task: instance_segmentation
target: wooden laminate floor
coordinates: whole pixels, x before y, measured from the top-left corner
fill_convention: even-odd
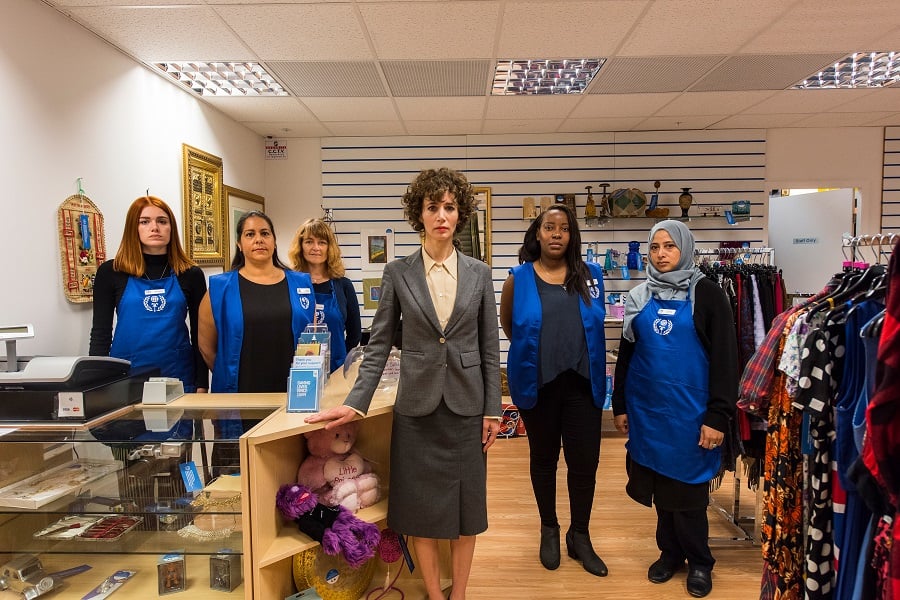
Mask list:
[[[471,600],[504,598],[529,600],[614,598],[623,600],[692,598],[685,589],[685,570],[665,584],[653,584],[646,579],[647,568],[658,556],[655,540],[655,511],[634,502],[625,494],[624,449],[625,438],[614,432],[604,432],[591,530],[595,548],[609,568],[609,577],[599,578],[586,573],[579,563],[565,556],[564,541],[561,567],[554,571],[544,570],[538,559],[539,533],[540,526],[529,478],[527,439],[519,438],[498,441],[489,453],[488,472],[489,530],[478,538],[467,598]],[[717,563],[713,572],[713,591],[707,598],[732,600],[755,599],[759,597],[762,562],[759,545],[735,540],[746,537],[744,532],[730,523],[714,504],[729,507],[734,495],[734,480],[728,475],[722,487],[713,495],[714,503],[709,510],[711,544]],[[568,527],[568,499],[565,492],[565,463],[561,460],[558,475],[558,505],[562,532]],[[754,517],[755,495],[742,484],[740,515]]]

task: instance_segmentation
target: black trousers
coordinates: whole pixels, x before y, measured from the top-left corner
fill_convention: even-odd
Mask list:
[[[556,477],[560,446],[562,446],[567,467],[567,480],[572,530],[587,533],[594,496],[601,440],[602,410],[593,405],[590,381],[572,371],[567,371],[540,388],[536,405],[530,409],[519,409],[525,422],[530,451],[530,475],[542,525],[552,527],[559,526],[556,509]]]
[[[662,509],[656,506],[658,519],[656,534],[657,544],[661,552],[661,557],[673,565],[681,565],[686,558],[691,568],[711,570],[715,562],[710,550],[708,541],[709,533],[708,519],[706,509],[679,511],[671,511]]]

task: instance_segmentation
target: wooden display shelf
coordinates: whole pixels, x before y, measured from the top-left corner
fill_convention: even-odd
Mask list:
[[[297,471],[306,454],[303,433],[321,428],[323,424],[308,424],[304,413],[289,413],[281,408],[241,438],[241,463],[245,476],[242,480],[244,497],[247,501],[243,518],[246,597],[260,599],[284,598],[294,592],[293,556],[318,544],[299,531],[295,524],[283,518],[275,508],[275,495],[281,485],[296,481]],[[382,501],[357,513],[358,518],[381,525],[387,517],[387,491],[390,469],[390,443],[393,420],[393,404],[396,393],[395,389],[376,392],[367,415],[363,420],[356,447],[359,453],[373,464],[374,470],[381,480]],[[323,409],[342,403],[351,387],[340,370],[330,376],[321,404]],[[424,589],[417,575],[410,575],[406,569],[400,579],[405,582],[404,589]],[[450,586],[449,552],[442,553],[442,582]],[[381,564],[372,584],[371,588],[383,584],[385,571]],[[391,569],[400,568],[396,563]]]

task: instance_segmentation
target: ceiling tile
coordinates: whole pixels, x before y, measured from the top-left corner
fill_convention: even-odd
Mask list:
[[[567,117],[581,99],[580,95],[572,94],[568,95],[511,96],[492,96],[488,98],[486,118],[491,119],[523,119],[536,118],[540,119],[561,118]]]
[[[491,60],[473,60],[411,61],[382,61],[381,65],[391,93],[396,97],[459,96],[484,96],[491,84],[496,63]]]
[[[897,112],[885,117],[877,120],[867,125],[871,126],[900,126],[900,112]]]
[[[388,95],[385,89],[375,63],[370,62],[290,62],[268,61],[263,63],[270,71],[285,87],[292,94],[303,97],[382,97]]]
[[[784,0],[754,0],[750,2],[723,2],[719,0],[656,0],[652,5],[618,51],[618,56],[646,56],[708,54],[730,54],[735,52],[758,32],[771,24],[783,10]]]
[[[399,98],[395,100],[401,118],[408,121],[422,121],[437,118],[443,121],[453,121],[476,120],[480,122],[485,110],[486,98],[482,97],[444,97],[440,98]]]
[[[284,137],[323,137],[331,135],[330,131],[317,122],[268,121],[264,122],[242,122],[243,125],[263,136]]]
[[[315,117],[295,98],[287,97],[217,97],[204,97],[204,100],[237,121],[316,121]]]
[[[378,59],[448,59],[492,57],[495,37],[499,16],[499,1],[461,1],[457,2],[414,2],[362,4],[357,7],[363,17],[365,27],[373,43]]]
[[[113,8],[92,7],[71,9],[72,16],[87,27],[132,55],[145,62],[190,60],[198,61],[227,60],[255,60],[255,56],[222,21],[211,8],[203,6],[144,7]]]
[[[662,93],[648,94],[608,94],[586,95],[569,116],[573,118],[640,117],[644,117],[656,113],[660,108],[678,97],[679,93]]]
[[[710,129],[753,129],[776,128],[790,127],[809,116],[806,114],[768,114],[764,115],[752,114],[741,114],[725,118],[709,126]]]
[[[392,100],[385,98],[304,98],[303,102],[321,122],[351,121],[355,122],[378,121],[393,121],[398,119]]]
[[[858,113],[850,113],[829,112],[809,116],[797,123],[801,127],[852,127],[865,126],[871,123],[891,116],[892,112]]]
[[[333,136],[393,136],[406,134],[402,122],[396,121],[345,122],[326,122],[322,124],[328,128]]]
[[[893,112],[900,109],[900,88],[893,87],[877,90],[865,90],[870,93],[857,96],[847,102],[838,105],[832,110],[835,112],[875,112],[882,111]]]
[[[406,120],[405,123],[407,131],[411,135],[472,135],[481,133],[482,120],[437,120],[433,121],[413,120]]]
[[[594,58],[605,57],[613,53],[631,29],[648,2],[631,0],[569,1],[545,0],[543,1],[505,2],[497,51],[499,59],[530,58]]]
[[[558,131],[565,132],[589,132],[594,131],[598,132],[609,131],[628,131],[640,123],[645,118],[641,117],[603,117],[599,118],[594,118],[580,119],[572,118],[566,119],[560,127]]]
[[[614,58],[604,65],[588,89],[588,94],[645,93],[678,92],[685,90],[722,60],[724,56],[661,56],[659,57],[638,57]]]
[[[800,53],[842,51],[845,55],[855,51],[881,49],[869,47],[869,43],[880,38],[900,25],[900,11],[895,0],[868,0],[864,3],[850,2],[843,0],[805,0],[794,5],[740,50],[746,53]]]
[[[728,115],[722,114],[717,115],[683,115],[679,116],[651,117],[643,120],[633,129],[645,131],[658,130],[679,130],[702,129],[721,120]]]
[[[493,119],[484,121],[482,133],[487,134],[544,133],[552,133],[556,132],[563,121],[562,119],[513,119],[508,120],[502,119]]]
[[[792,90],[780,91],[745,110],[745,114],[773,114],[814,113],[828,110],[847,102],[870,94],[871,90],[832,89]]]
[[[215,9],[235,32],[246,40],[251,49],[264,60],[290,60],[303,61],[326,60],[365,60],[374,58],[361,25],[352,4],[320,3],[313,5],[302,4],[286,5],[249,5],[219,6]]]
[[[813,73],[817,72],[823,67],[841,58],[843,54],[806,54],[802,55],[742,55],[729,58],[714,69],[690,89],[694,91],[778,90],[785,89]]]
[[[684,115],[697,114],[702,115],[732,113],[739,112],[761,101],[775,93],[771,91],[743,91],[741,92],[689,92],[682,94],[658,111],[655,116]]]

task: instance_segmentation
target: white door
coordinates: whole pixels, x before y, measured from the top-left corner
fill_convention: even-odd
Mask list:
[[[840,271],[844,257],[842,251],[842,236],[852,231],[853,189],[841,189],[789,196],[772,196],[769,200],[769,217],[768,224],[769,244],[775,251],[776,264],[782,269],[787,292],[811,294],[820,291],[832,275]]]

